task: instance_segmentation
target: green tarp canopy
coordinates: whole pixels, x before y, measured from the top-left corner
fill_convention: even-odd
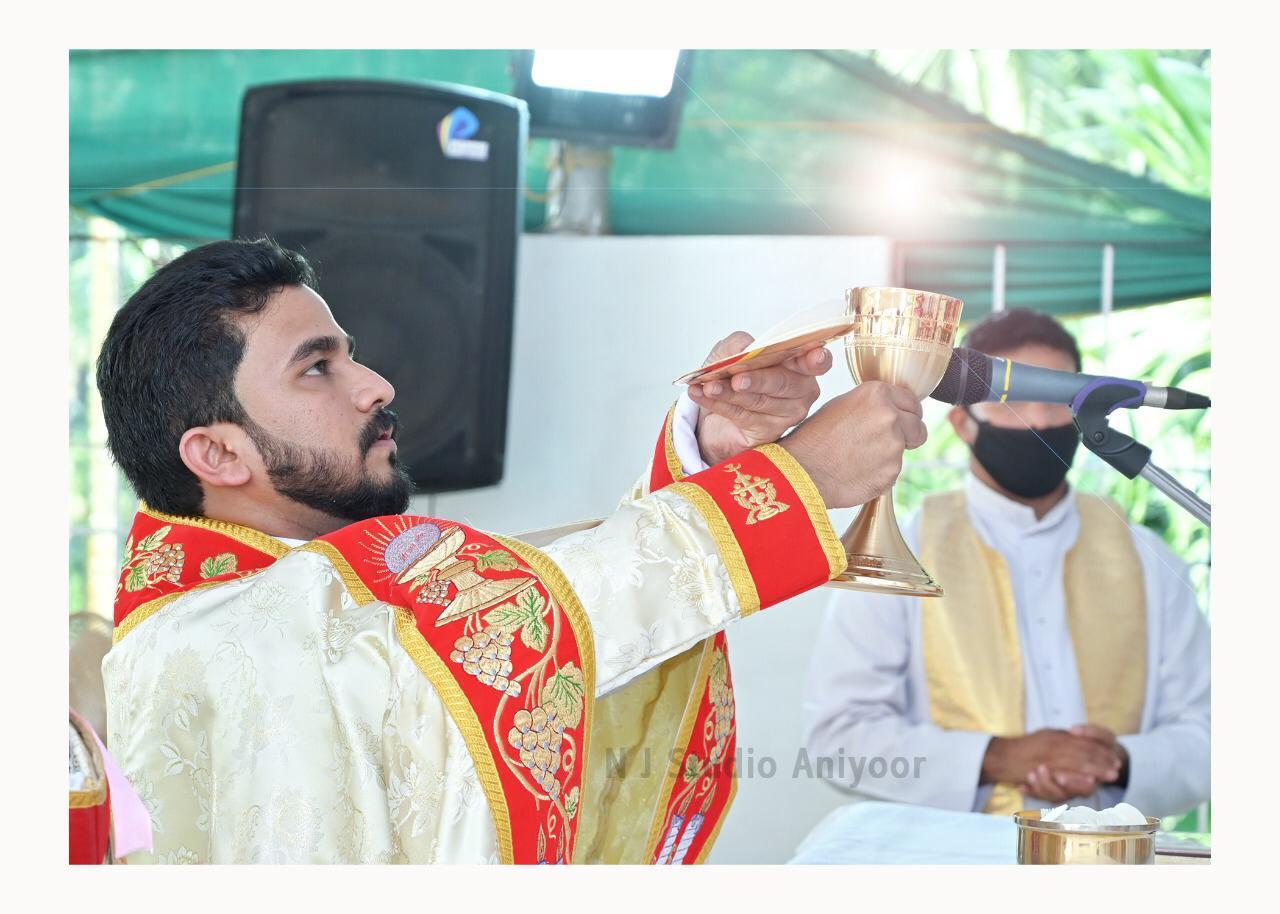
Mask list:
[[[1210,292],[1210,202],[1074,156],[1001,129],[936,94],[907,85],[850,51],[696,51],[674,150],[615,148],[610,193],[612,230],[621,235],[823,234],[888,236],[896,241],[904,285],[956,294],[966,301],[966,317],[978,317],[991,307],[994,245],[1005,245],[1006,304],[1060,313],[1095,311],[1100,303],[1104,244],[1114,245],[1114,308],[1123,308],[1200,296]],[[195,241],[229,237],[241,98],[247,88],[265,83],[326,78],[429,80],[510,92],[509,51],[183,51],[73,51],[70,55],[70,202],[73,207],[110,218],[138,235]],[[534,140],[527,159],[526,229],[535,231],[545,217],[536,195],[545,188],[547,140]]]

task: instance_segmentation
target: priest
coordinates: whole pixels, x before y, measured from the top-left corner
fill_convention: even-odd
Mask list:
[[[932,493],[904,528],[905,539],[946,591],[940,599],[837,592],[829,602],[823,639],[815,647],[804,703],[807,748],[814,770],[868,798],[1001,814],[1070,802],[1102,808],[1124,801],[1155,817],[1181,813],[1208,799],[1210,780],[1210,632],[1183,564],[1154,532],[1128,521],[1117,503],[1072,488],[1065,479],[1079,442],[1069,409],[1061,404],[989,402],[951,409],[950,422],[971,451],[970,472],[961,490]],[[1076,340],[1050,316],[1022,309],[994,313],[967,332],[965,346],[1010,360],[1071,373],[1082,368]]]
[[[694,862],[705,858],[732,799],[736,713],[723,627],[831,579],[846,563],[824,509],[862,504],[892,484],[906,449],[924,441],[919,404],[902,390],[873,383],[834,400],[777,443],[778,436],[805,417],[829,361],[824,351],[705,388],[669,412],[643,479],[600,526],[559,538],[543,548],[446,519],[404,515],[412,486],[397,459],[391,385],[354,359],[353,342],[336,324],[303,257],[266,240],[206,244],[158,270],[119,311],[102,348],[97,371],[111,451],[142,501],[126,546],[115,610],[114,644],[104,663],[110,748],[153,819],[154,853],[130,856],[130,862]],[[742,350],[742,336],[726,340],[713,356]]]

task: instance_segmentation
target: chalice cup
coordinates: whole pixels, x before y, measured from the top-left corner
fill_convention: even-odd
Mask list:
[[[936,388],[949,363],[963,306],[959,299],[937,293],[899,288],[863,287],[846,290],[847,313],[854,318],[854,327],[845,339],[847,361],[855,383],[876,380],[902,386],[922,400]],[[909,549],[896,522],[891,489],[865,505],[841,539],[847,555],[848,568],[830,584],[841,588],[914,596],[941,596],[943,591]]]

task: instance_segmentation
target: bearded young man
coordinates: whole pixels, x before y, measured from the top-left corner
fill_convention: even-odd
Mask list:
[[[920,512],[903,527],[906,540],[946,591],[941,598],[884,597],[838,592],[828,608],[824,638],[815,650],[804,702],[808,753],[823,759],[844,756],[916,759],[912,778],[874,777],[849,764],[832,780],[870,798],[1000,814],[1068,802],[1103,808],[1124,801],[1155,817],[1181,813],[1208,799],[1210,780],[1210,638],[1184,565],[1152,531],[1127,521],[1116,503],[1072,489],[1065,478],[1080,441],[1069,408],[1060,404],[986,402],[950,410],[950,423],[971,451],[970,473],[963,490],[927,495]],[[1068,372],[1081,371],[1077,342],[1051,316],[1013,308],[992,314],[969,330],[965,346],[1013,361]]]
[[[669,412],[647,475],[600,526],[557,539],[543,549],[445,520],[403,515],[412,487],[396,456],[391,385],[353,359],[352,342],[333,320],[304,258],[266,241],[211,243],[160,269],[121,309],[102,347],[98,375],[111,451],[143,502],[127,544],[117,601],[115,643],[104,664],[111,751],[151,812],[156,850],[130,862],[693,862],[704,858],[733,795],[734,704],[723,626],[824,582],[844,569],[844,556],[823,508],[860,505],[892,484],[905,450],[925,440],[918,401],[888,385],[866,384],[822,408],[778,445],[771,442],[803,418],[818,395],[815,377],[829,366],[825,351],[698,391]],[[714,355],[742,350],[747,336],[728,339]]]

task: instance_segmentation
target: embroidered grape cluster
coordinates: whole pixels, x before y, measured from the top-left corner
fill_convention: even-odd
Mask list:
[[[489,629],[478,631],[472,636],[461,636],[455,642],[455,648],[450,654],[450,660],[461,664],[464,672],[477,678],[480,682],[512,697],[520,696],[521,688],[520,684],[509,679],[513,666],[510,657],[514,638],[510,633]]]
[[[417,603],[431,603],[439,605],[445,605],[448,592],[449,581],[435,581],[424,586],[418,593],[416,599]]]
[[[185,559],[183,545],[175,543],[167,543],[159,546],[146,560],[146,572],[149,577],[156,580],[166,580],[174,584],[179,583]]]
[[[727,666],[722,653],[718,652],[713,661],[713,667],[709,682],[708,693],[713,706],[714,725],[712,734],[715,742],[709,752],[709,762],[714,765],[721,760],[730,733],[732,729],[735,708],[733,692],[728,680]]]
[[[545,705],[532,710],[522,709],[516,712],[507,738],[510,745],[518,750],[521,763],[530,771],[534,781],[554,800],[559,796],[561,784],[555,776],[561,765],[563,734],[566,726],[559,718],[553,706]]]

